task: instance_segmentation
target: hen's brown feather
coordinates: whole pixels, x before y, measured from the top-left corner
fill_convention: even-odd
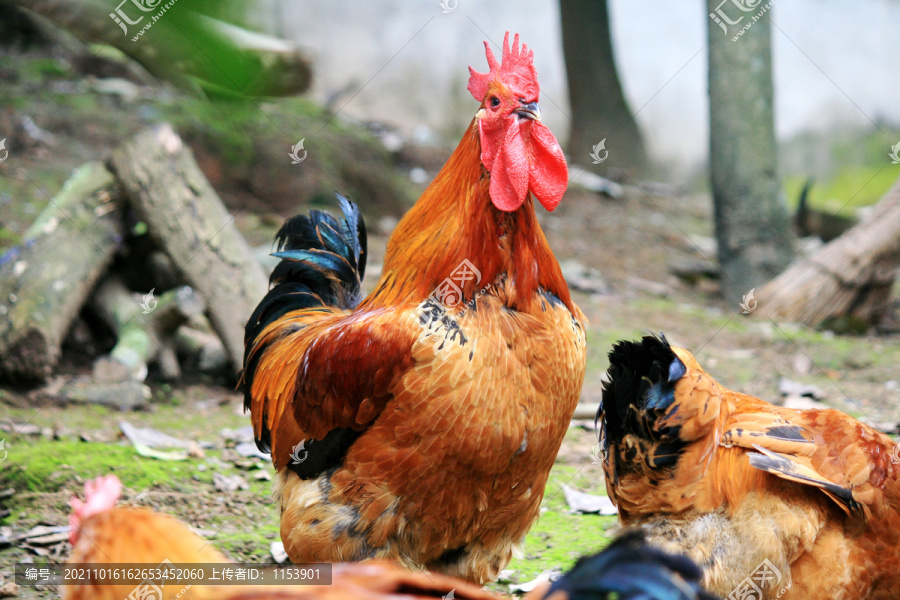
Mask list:
[[[611,355],[611,381],[605,391],[602,412],[608,494],[618,505],[622,522],[651,528],[656,540],[687,553],[706,568],[706,583],[712,591],[726,596],[765,559],[777,566],[791,585],[779,598],[888,598],[900,595],[900,546],[900,488],[897,465],[891,462],[892,439],[835,410],[788,410],[724,388],[707,375],[689,352],[671,347],[670,357],[684,365],[684,373],[671,382],[659,373],[681,373],[677,363],[633,369],[629,356],[667,343],[645,337],[644,348],[619,344]],[[625,379],[643,380],[624,394]],[[780,587],[767,590],[767,599],[782,591]]]
[[[163,596],[157,600],[237,600],[241,599],[302,600],[406,600],[443,598],[453,589],[455,598],[473,600],[497,600],[497,596],[469,583],[434,573],[414,573],[388,562],[371,561],[363,564],[334,564],[332,570],[332,585],[254,586],[160,585]],[[90,517],[82,525],[79,539],[69,559],[69,564],[140,564],[150,568],[167,560],[176,565],[191,563],[226,563],[230,562],[211,545],[174,518],[147,509],[119,507]],[[141,597],[136,591],[137,585],[95,585],[86,582],[62,587],[65,600],[118,600]]]
[[[68,560],[69,564],[108,564],[139,563],[148,567],[156,566],[166,560],[175,564],[188,563],[223,563],[229,561],[210,544],[189,530],[184,524],[172,517],[142,508],[129,508],[121,507],[91,516],[80,525],[81,530],[77,541]],[[129,597],[136,585],[93,585],[85,583],[80,585],[68,585],[63,587],[63,597],[68,600],[121,600]],[[177,592],[168,589],[171,593],[172,598]]]

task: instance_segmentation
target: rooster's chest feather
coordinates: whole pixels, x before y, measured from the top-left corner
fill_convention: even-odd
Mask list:
[[[414,350],[417,367],[402,381],[395,394],[396,406],[432,423],[448,439],[452,438],[460,454],[470,451],[474,459],[488,452],[497,457],[496,469],[507,469],[517,461],[528,462],[545,454],[555,455],[580,393],[586,358],[584,329],[561,302],[551,295],[543,293],[533,303],[530,313],[510,309],[497,295],[485,294],[461,306],[448,307],[431,298],[419,306],[418,321],[421,331]]]

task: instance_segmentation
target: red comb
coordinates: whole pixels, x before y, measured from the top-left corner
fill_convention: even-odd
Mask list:
[[[114,508],[121,494],[122,484],[115,475],[108,475],[84,482],[85,500],[82,501],[75,497],[71,498],[70,503],[73,509],[69,519],[70,523],[70,542],[74,545],[76,543],[82,522],[93,515],[108,511]]]
[[[519,92],[529,96],[528,101],[537,101],[539,90],[536,72],[533,63],[533,52],[524,43],[519,48],[519,34],[514,35],[512,47],[509,46],[509,32],[506,32],[503,44],[502,61],[499,65],[487,41],[484,42],[489,69],[488,73],[480,73],[470,66],[470,77],[467,88],[478,101],[483,101],[492,82],[498,80],[509,86],[515,84]]]

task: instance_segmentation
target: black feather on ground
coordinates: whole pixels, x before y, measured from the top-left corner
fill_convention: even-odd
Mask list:
[[[685,556],[671,554],[649,545],[641,531],[630,531],[622,535],[603,551],[594,555],[581,558],[571,570],[553,584],[544,598],[564,598],[568,600],[667,600],[716,600],[714,596],[700,588],[701,571],[695,563]],[[558,592],[563,592],[562,596],[553,596]]]

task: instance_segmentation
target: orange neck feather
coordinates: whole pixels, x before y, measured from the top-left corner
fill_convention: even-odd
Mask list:
[[[471,281],[462,286],[464,299],[471,300],[486,284],[495,284],[502,273],[507,275],[508,306],[517,310],[529,310],[539,287],[558,297],[573,314],[577,314],[561,271],[535,215],[533,200],[530,195],[518,210],[508,214],[495,208],[489,197],[489,175],[482,165],[477,123],[473,120],[454,153],[414,206],[401,220],[389,240],[382,275],[373,293],[361,304],[360,308],[375,308],[409,302],[417,304],[424,300],[467,259],[481,272],[481,282]]]

